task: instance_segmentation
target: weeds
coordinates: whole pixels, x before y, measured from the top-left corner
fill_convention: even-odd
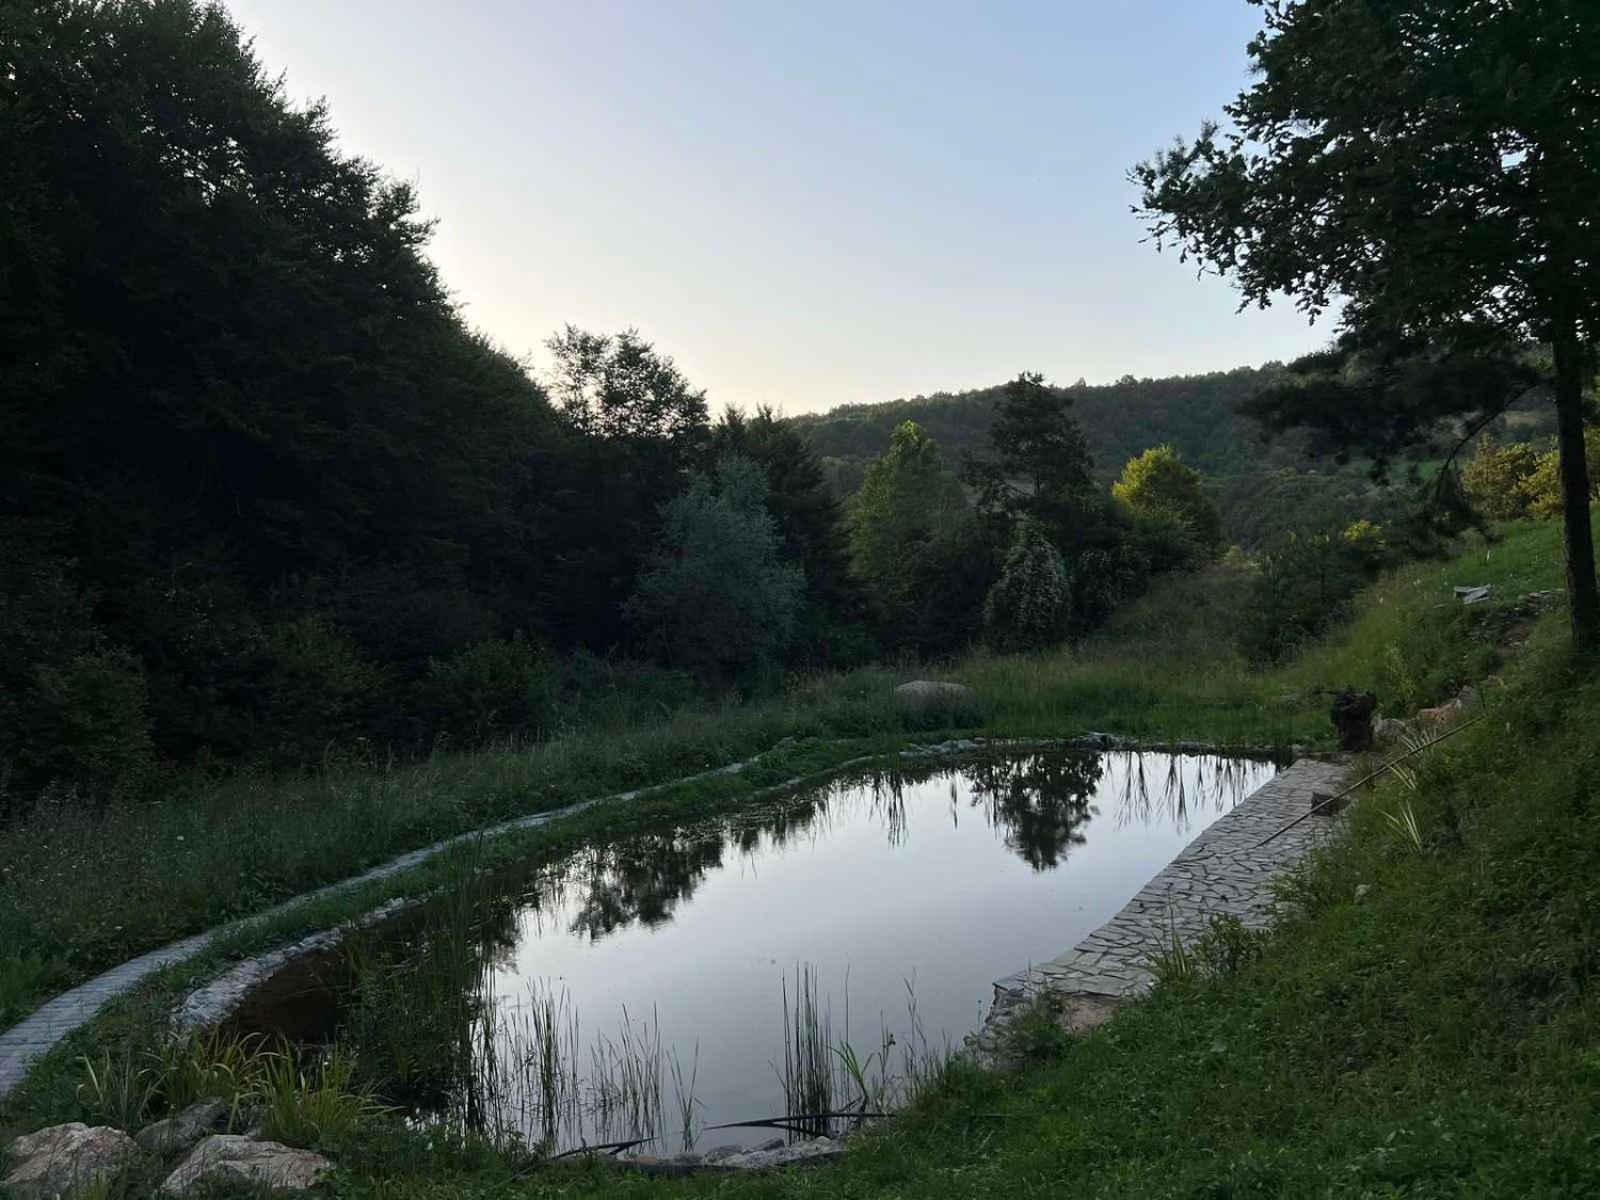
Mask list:
[[[309,1072],[301,1068],[288,1048],[263,1053],[259,1058],[259,1093],[255,1098],[260,1107],[263,1135],[268,1139],[294,1146],[314,1146],[326,1139],[347,1136],[362,1122],[388,1111],[368,1093],[353,1086],[355,1067],[347,1052],[331,1046]]]
[[[140,1057],[128,1046],[117,1051],[104,1050],[97,1060],[84,1056],[79,1060],[84,1080],[78,1087],[78,1099],[97,1121],[125,1130],[137,1130],[151,1114],[158,1098],[159,1082],[149,1070],[140,1065]]]
[[[1404,801],[1391,811],[1383,811],[1382,816],[1387,825],[1394,831],[1403,846],[1413,852],[1420,853],[1424,845],[1423,836],[1412,804],[1408,801]]]

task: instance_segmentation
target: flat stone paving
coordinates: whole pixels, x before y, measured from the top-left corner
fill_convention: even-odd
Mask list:
[[[997,1032],[1020,1004],[1043,990],[1071,1002],[1085,1025],[1097,1024],[1123,1003],[1142,997],[1155,983],[1149,961],[1175,938],[1191,948],[1218,915],[1234,915],[1249,929],[1268,925],[1275,880],[1314,851],[1341,837],[1344,822],[1337,816],[1314,814],[1262,846],[1263,841],[1289,822],[1306,815],[1318,794],[1335,794],[1343,788],[1348,768],[1337,763],[1302,758],[1212,824],[1147,884],[1114,917],[1060,956],[996,982],[994,1007],[978,1043],[980,1051],[994,1052]]]

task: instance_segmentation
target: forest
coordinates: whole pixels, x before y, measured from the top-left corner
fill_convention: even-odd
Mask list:
[[[1197,377],[1060,388],[1029,372],[995,388],[784,420],[768,409],[724,411],[639,333],[559,329],[546,343],[553,367],[537,374],[466,324],[426,255],[431,230],[410,187],[339,151],[328,111],[292,105],[222,9],[176,0],[147,4],[6,6],[0,48],[14,68],[4,81],[0,310],[0,814],[26,812],[44,793],[95,804],[147,792],[170,767],[303,769],[339,759],[400,757],[666,713],[699,697],[773,690],[795,675],[890,658],[937,659],[975,646],[1028,651],[1084,637],[1158,578],[1233,554],[1254,570],[1258,595],[1240,642],[1251,659],[1273,660],[1325,627],[1357,585],[1402,548],[1411,490],[1373,481],[1370,461],[1337,462],[1300,435],[1264,439],[1238,406],[1295,371],[1279,365]],[[1540,436],[1538,418],[1492,429],[1516,443]]]

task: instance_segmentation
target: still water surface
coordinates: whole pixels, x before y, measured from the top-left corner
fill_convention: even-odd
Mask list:
[[[693,1120],[697,1128],[784,1114],[785,1005],[794,1006],[799,975],[812,972],[830,1044],[850,1043],[864,1060],[894,1034],[888,1076],[900,1074],[905,1050],[937,1052],[980,1026],[996,979],[1053,957],[1106,921],[1201,830],[1272,776],[1276,768],[1262,762],[1161,754],[1044,752],[937,767],[889,778],[847,780],[758,812],[584,849],[524,885],[499,930],[483,986],[494,996],[503,1063],[531,1057],[520,1014],[554,998],[572,1046],[567,1069],[582,1076],[600,1047],[618,1048],[626,1024],[632,1044],[661,1048],[666,1095],[650,1152],[673,1152],[683,1143],[670,1066],[675,1058],[685,1084],[693,1080]],[[634,1133],[628,1119],[564,1123],[557,1144],[605,1141]],[[489,1124],[524,1124],[531,1141],[542,1140],[526,1088],[520,1097],[478,1100],[505,1108]],[[699,1145],[763,1142],[771,1128],[701,1132]],[[835,1107],[854,1098],[841,1080]]]

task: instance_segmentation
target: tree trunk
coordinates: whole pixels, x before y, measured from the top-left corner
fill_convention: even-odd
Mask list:
[[[1556,373],[1556,404],[1567,585],[1574,649],[1586,653],[1600,651],[1600,589],[1597,585],[1594,548],[1590,516],[1589,487],[1584,438],[1583,397],[1585,359],[1575,330],[1570,324],[1553,338]]]

